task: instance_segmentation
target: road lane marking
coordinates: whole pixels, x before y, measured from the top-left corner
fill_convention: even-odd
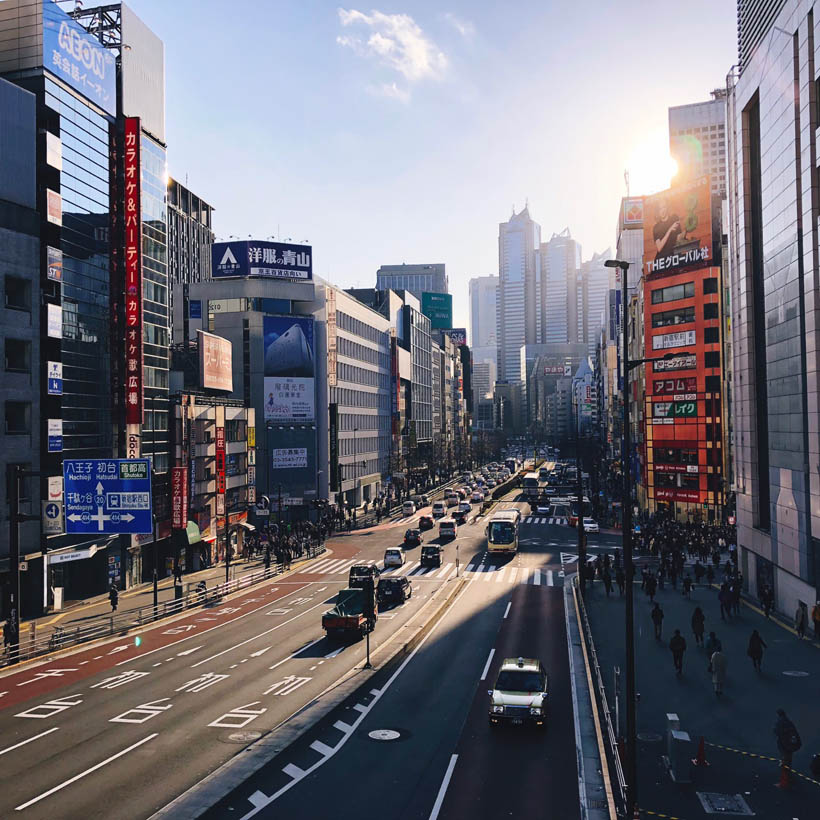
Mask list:
[[[327,659],[333,658],[337,656],[342,652],[343,652],[346,647],[343,646],[339,648],[332,651],[323,657]]]
[[[282,659],[270,667],[268,668],[272,670],[295,657],[308,648],[313,645],[324,639],[324,637],[320,637],[308,643],[300,648],[290,655]]]
[[[250,657],[259,657],[268,651],[273,647],[269,646],[250,654]]]
[[[554,586],[554,575],[552,570],[548,570],[546,571],[547,575],[547,584],[550,586]]]
[[[452,567],[453,567],[453,563],[447,563],[441,571],[437,574],[436,578],[442,578],[451,571]]]
[[[300,768],[294,764],[288,763],[282,770],[284,774],[285,774],[291,777],[295,780],[301,779],[305,774],[304,770]]]
[[[47,791],[28,801],[16,807],[15,811],[21,811],[55,793],[110,763],[157,737],[159,733],[153,733],[139,741],[100,762]]]
[[[481,681],[485,680],[487,675],[495,652],[495,648],[492,648],[489,653],[487,660],[480,679]]]
[[[0,756],[36,740],[42,737],[57,731],[60,727],[54,727],[32,737],[4,749],[0,750]]]
[[[508,616],[511,606],[511,600],[507,605],[504,613],[503,617],[505,620]]]
[[[540,570],[536,569],[533,572],[533,585],[541,585],[541,574]]]
[[[338,719],[334,724],[334,728],[335,728],[344,734],[349,734],[353,729],[353,727],[346,723]]]
[[[178,657],[185,656],[189,655],[201,648],[202,648],[202,645],[189,649],[178,653],[177,654]]]
[[[317,740],[310,744],[310,748],[317,752],[321,755],[325,757],[329,756],[333,753],[333,749],[329,746],[321,741]]]
[[[452,776],[455,765],[458,758],[458,754],[453,754],[450,760],[435,802],[429,818],[429,820],[437,820],[450,780]]]
[[[506,571],[506,567],[500,570],[495,579],[497,583],[501,583],[504,578]]]

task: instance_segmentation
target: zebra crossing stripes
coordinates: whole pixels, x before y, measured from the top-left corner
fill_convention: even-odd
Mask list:
[[[564,526],[568,525],[568,518],[559,516],[543,517],[530,515],[523,518],[523,523],[530,524],[546,524]]]

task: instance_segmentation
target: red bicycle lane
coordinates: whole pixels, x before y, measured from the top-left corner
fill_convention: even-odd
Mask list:
[[[271,604],[302,590],[310,584],[309,579],[300,580],[273,580],[229,600],[208,608],[199,608],[176,619],[167,619],[124,635],[114,636],[87,648],[72,647],[47,658],[30,661],[21,668],[0,676],[0,711],[37,697],[41,697],[63,687],[69,687],[108,669],[181,645],[178,655],[188,654],[201,647],[197,639],[207,640],[208,633],[255,612],[269,608]]]

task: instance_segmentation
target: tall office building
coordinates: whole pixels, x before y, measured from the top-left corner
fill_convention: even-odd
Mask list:
[[[538,313],[536,303],[536,254],[540,244],[540,226],[532,220],[526,206],[519,214],[513,213],[509,221],[499,224],[498,248],[499,252],[499,275],[497,303],[497,364],[499,381],[519,382],[520,378],[519,352],[522,345],[536,342]]]
[[[604,266],[604,262],[612,257],[611,247],[602,252],[594,254],[591,259],[582,263],[578,278],[576,312],[578,318],[577,337],[573,341],[586,344],[590,355],[594,355],[600,331],[607,318],[610,281],[610,270]]]
[[[553,234],[548,242],[541,244],[539,251],[540,270],[539,285],[536,296],[539,307],[537,338],[531,340],[538,343],[564,343],[577,341],[579,320],[577,279],[581,264],[581,245],[571,237],[569,229],[565,228],[561,233]]]
[[[710,175],[712,194],[726,195],[726,89],[713,90],[711,100],[668,108],[670,152],[677,163],[678,170],[674,184],[705,175]]]
[[[469,299],[470,343],[473,350],[484,348],[497,348],[497,299],[499,280],[498,276],[492,275],[473,278],[469,282]]]
[[[820,213],[816,182],[818,111],[815,85],[818,60],[816,35],[817,13],[811,4],[793,0],[777,3],[748,1],[738,3],[738,27],[741,67],[728,101],[730,278],[731,284],[733,370],[734,476],[740,566],[750,594],[757,597],[765,583],[774,590],[777,610],[793,615],[798,606],[811,606],[820,596],[820,435],[817,425],[820,397],[817,379],[820,317],[817,301],[817,225]]]
[[[377,271],[376,290],[406,290],[412,293],[417,299],[421,300],[423,292],[438,293],[449,293],[447,276],[444,263],[434,263],[430,264],[417,264],[383,265]]]

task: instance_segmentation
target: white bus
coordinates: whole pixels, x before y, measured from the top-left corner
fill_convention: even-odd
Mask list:
[[[539,476],[537,472],[529,472],[524,476],[522,486],[524,495],[527,497],[538,497],[540,493]]]
[[[488,553],[507,553],[514,554],[518,547],[518,531],[521,514],[517,509],[498,510],[492,514],[486,528],[486,533],[488,541]]]

